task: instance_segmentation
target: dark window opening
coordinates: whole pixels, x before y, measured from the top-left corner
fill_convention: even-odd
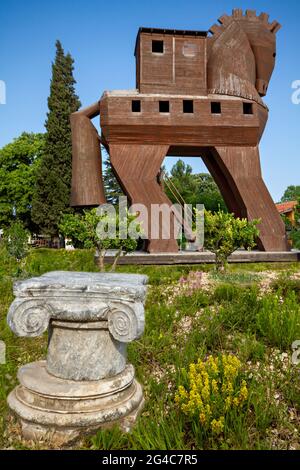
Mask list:
[[[194,109],[193,100],[183,100],[183,113],[193,113],[194,111]]]
[[[163,53],[164,51],[164,42],[161,40],[152,40],[152,52],[155,53]]]
[[[211,102],[211,113],[214,114],[221,114],[221,103],[219,102]]]
[[[169,101],[159,101],[159,112],[162,113],[169,113]]]
[[[139,100],[132,100],[132,112],[139,112],[137,113],[141,112],[141,101]]]
[[[253,113],[253,104],[251,103],[244,102],[243,105],[243,114],[248,115],[252,115]]]

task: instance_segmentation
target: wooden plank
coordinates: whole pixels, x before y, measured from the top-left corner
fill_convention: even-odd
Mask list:
[[[214,263],[214,255],[208,252],[190,253],[179,252],[181,253],[152,254],[139,252],[125,256],[122,256],[119,261],[119,265],[182,265],[187,264],[191,265],[198,264],[210,264]],[[280,252],[266,252],[254,251],[250,252],[242,251],[238,251],[229,257],[229,263],[279,263],[300,262],[300,251]],[[112,264],[113,260],[113,256],[105,256],[105,264]]]
[[[218,127],[218,132],[216,133],[215,128],[204,126],[194,127],[196,126],[177,126],[179,127],[151,125],[146,126],[114,125],[102,126],[102,132],[106,140],[111,144],[165,145],[201,147],[225,145],[236,146],[255,146],[259,138],[259,128],[247,128],[249,129],[229,127]]]

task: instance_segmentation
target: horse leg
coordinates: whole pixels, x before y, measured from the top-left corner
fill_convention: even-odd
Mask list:
[[[161,165],[169,147],[164,145],[129,145],[111,144],[109,147],[110,159],[114,172],[123,190],[128,197],[131,204],[142,204],[145,208],[147,212],[147,217],[142,210],[139,219],[143,222],[142,227],[147,228],[147,239],[146,248],[150,253],[169,252],[178,252],[178,247],[176,239],[176,233],[174,237],[174,215],[170,209],[172,205],[159,184],[157,178]],[[168,212],[168,217],[154,217],[152,212],[154,205],[164,205]]]
[[[201,155],[202,159],[210,173],[220,190],[222,194],[224,200],[227,206],[231,212],[235,214],[236,217],[242,217],[242,214],[240,212],[240,208],[237,202],[236,197],[233,192],[222,170],[219,166],[218,163],[211,153],[209,149],[204,151]]]
[[[237,216],[246,217],[250,220],[256,219],[260,219],[261,221],[258,227],[260,231],[258,246],[264,251],[288,251],[288,246],[285,231],[285,227],[267,188],[262,178],[259,153],[258,147],[216,147],[210,150],[211,165],[219,171],[225,184],[221,184],[220,189],[222,193],[230,211],[234,212]]]

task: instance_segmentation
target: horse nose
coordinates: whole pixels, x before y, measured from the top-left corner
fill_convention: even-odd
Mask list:
[[[268,82],[265,80],[261,79],[257,79],[256,82],[256,88],[260,96],[264,97],[267,93],[268,87]]]

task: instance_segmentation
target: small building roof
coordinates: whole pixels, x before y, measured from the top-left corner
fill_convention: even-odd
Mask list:
[[[183,36],[196,36],[207,37],[208,33],[207,31],[184,30],[171,29],[159,28],[144,27],[140,27],[137,34],[135,48],[134,55],[136,55],[136,49],[139,37],[141,33],[159,34],[159,35],[163,34]]]
[[[277,209],[280,214],[288,213],[294,210],[298,203],[297,201],[286,201],[288,202],[280,203],[276,204]]]

